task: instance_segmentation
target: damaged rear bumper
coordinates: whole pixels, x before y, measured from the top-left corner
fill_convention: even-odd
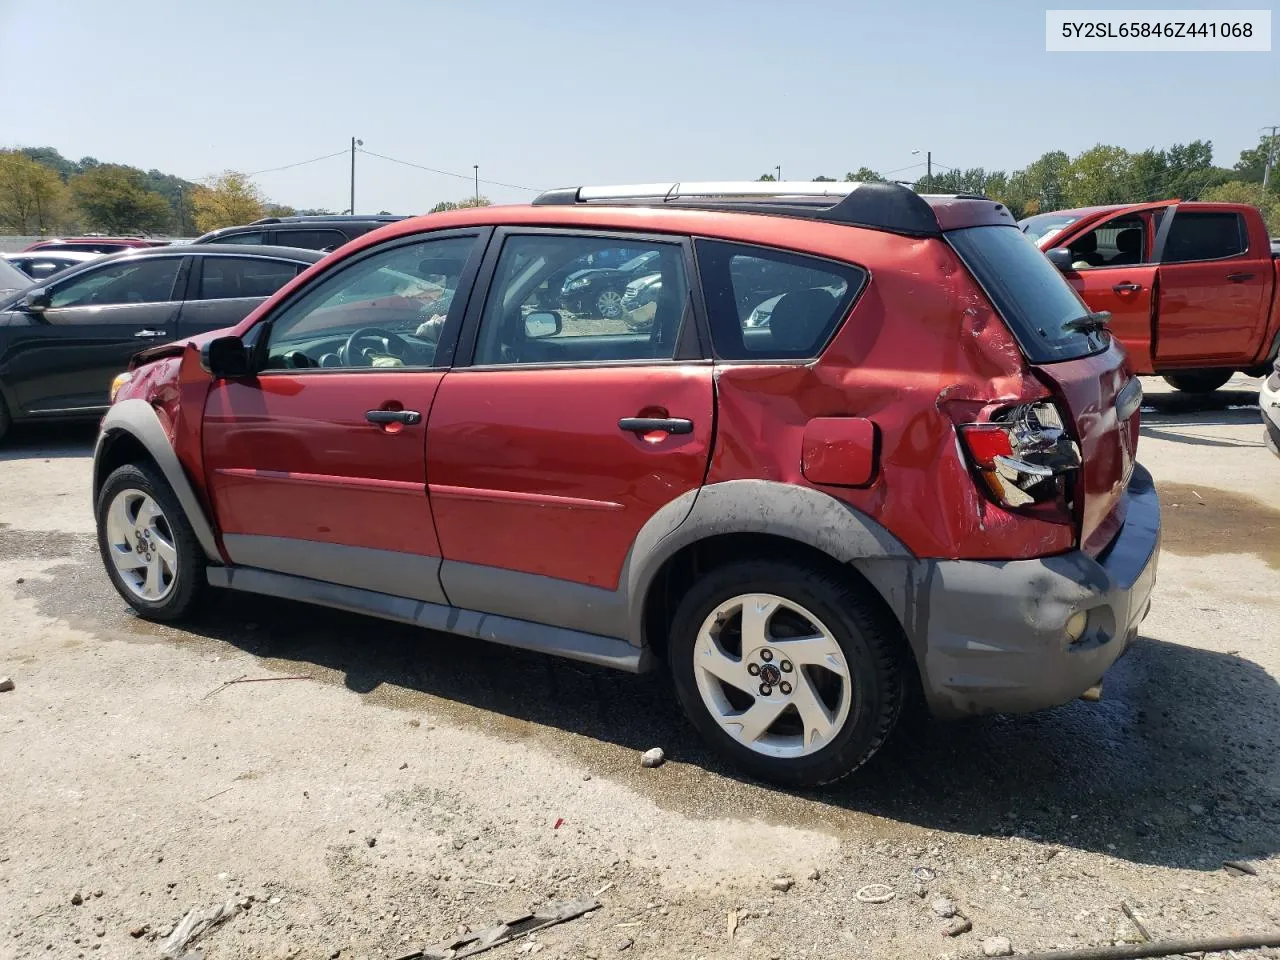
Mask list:
[[[950,717],[993,712],[1025,712],[1067,703],[1095,685],[1134,638],[1149,609],[1160,545],[1160,508],[1149,472],[1136,465],[1125,496],[1128,500],[1125,523],[1108,550],[1096,559],[1081,551],[1033,560],[996,562],[936,560],[920,560],[900,598],[885,594],[896,607],[915,652],[928,702],[935,715]],[[1067,623],[1078,612],[1087,614],[1087,627],[1074,643],[1068,638]]]

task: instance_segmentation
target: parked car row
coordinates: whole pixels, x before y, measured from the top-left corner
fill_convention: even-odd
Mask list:
[[[242,246],[233,248],[181,246],[133,248],[123,253],[94,257],[33,286],[27,278],[7,294],[0,293],[0,438],[14,421],[99,417],[108,406],[111,380],[127,366],[131,356],[148,345],[234,324],[285,283],[323,255],[298,248]]]
[[[116,590],[146,618],[180,619],[210,586],[298,599],[638,672],[665,660],[694,727],[750,774],[791,784],[823,783],[855,770],[885,742],[913,688],[939,716],[1035,709],[1069,701],[1095,685],[1137,634],[1155,579],[1161,517],[1150,476],[1135,461],[1141,389],[1116,341],[995,201],[918,195],[896,185],[749,183],[554,190],[528,206],[453,211],[384,225],[293,279],[232,328],[162,342],[134,358],[100,427],[93,481],[100,551]],[[604,290],[651,297],[645,326],[568,322],[547,298],[598,310]],[[187,249],[194,261],[218,244]]]

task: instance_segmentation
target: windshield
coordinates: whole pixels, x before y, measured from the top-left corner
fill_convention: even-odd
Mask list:
[[[1005,226],[982,226],[950,231],[945,235],[1010,328],[1028,359],[1036,364],[1071,359],[1097,352],[1105,346],[1106,333],[1081,333],[1068,328],[1071,321],[1087,316],[1090,311],[1061,274],[1025,234]]]
[[[1036,242],[1048,239],[1078,219],[1075,215],[1058,213],[1048,213],[1022,219],[1018,224],[1022,232]]]

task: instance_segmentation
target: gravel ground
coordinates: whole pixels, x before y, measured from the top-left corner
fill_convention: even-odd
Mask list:
[[[156,957],[164,937],[187,912],[232,901],[236,914],[195,942],[205,958],[392,958],[556,900],[596,895],[600,910],[487,954],[493,957],[871,958],[979,956],[1004,936],[1016,952],[1138,939],[1125,903],[1155,938],[1280,930],[1280,650],[1276,638],[1280,552],[1280,463],[1262,447],[1255,382],[1240,378],[1211,398],[1186,399],[1149,380],[1140,457],[1154,473],[1166,507],[1165,547],[1153,611],[1135,648],[1108,674],[1104,698],[1026,717],[909,724],[859,776],[824,792],[789,793],[742,781],[705,750],[682,719],[664,675],[634,677],[299,605],[223,593],[186,629],[159,627],[134,618],[108,585],[94,547],[87,498],[92,430],[22,430],[0,450],[0,670],[17,684],[0,699],[0,957]],[[861,903],[856,893],[871,883],[888,886],[889,902]],[[640,753],[660,745],[670,759],[658,769],[641,768]],[[1256,876],[1223,870],[1223,860],[1247,860]],[[973,930],[946,937],[955,909]]]

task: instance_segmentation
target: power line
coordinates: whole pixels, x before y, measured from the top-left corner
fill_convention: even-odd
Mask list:
[[[344,149],[333,153],[314,158],[267,169],[250,172],[245,176],[255,176],[266,173],[280,171],[308,164],[317,162],[339,156],[345,155],[348,151]]]
[[[366,150],[360,148],[358,152],[379,158],[388,161],[432,173],[469,181],[473,179],[472,175],[457,173],[433,168]],[[541,188],[536,188],[480,178],[477,182],[536,193],[541,192]]]

